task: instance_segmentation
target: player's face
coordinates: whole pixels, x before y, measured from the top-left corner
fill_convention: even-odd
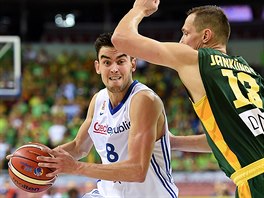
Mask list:
[[[136,60],[125,54],[117,51],[115,48],[111,47],[102,47],[99,52],[98,56],[98,60],[95,63],[96,72],[101,75],[102,80],[107,89],[111,92],[114,93],[126,92],[126,91],[130,85],[133,81],[132,77],[132,73],[136,70]]]
[[[181,38],[180,43],[182,43],[188,45],[194,49],[196,49],[196,50],[202,47],[203,45],[203,41],[202,43],[203,37],[203,33],[201,32],[197,32],[195,27],[193,23],[194,22],[195,14],[190,14],[186,19],[184,24],[182,28],[182,32],[183,34]]]

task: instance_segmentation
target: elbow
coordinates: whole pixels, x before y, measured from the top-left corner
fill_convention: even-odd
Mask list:
[[[131,51],[130,47],[131,48],[133,49],[134,44],[135,46],[135,42],[136,38],[135,35],[130,33],[131,32],[123,32],[118,31],[114,32],[111,38],[111,41],[116,50],[120,51],[124,53],[128,53],[128,55]]]
[[[112,35],[111,40],[112,44],[114,45],[115,49],[119,51],[123,51],[123,43],[125,43],[125,36],[120,33],[116,33],[116,32]]]
[[[146,173],[138,172],[140,173],[135,174],[135,176],[133,180],[133,182],[143,183],[145,181],[146,177]]]
[[[138,169],[137,167],[134,171],[132,182],[144,183],[142,182],[144,182],[146,178],[147,172],[148,169],[140,167]]]
[[[139,163],[134,163],[130,161],[130,162],[127,163],[127,167],[125,171],[126,173],[125,175],[123,171],[120,171],[119,174],[118,178],[122,178],[121,180],[128,182],[134,182],[143,183],[145,181],[148,169],[148,167],[147,165],[143,165]]]
[[[135,182],[142,183],[144,182],[146,177],[142,177],[140,178]]]

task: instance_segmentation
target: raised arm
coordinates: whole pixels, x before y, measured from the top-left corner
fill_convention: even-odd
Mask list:
[[[188,65],[194,64],[197,59],[197,51],[186,45],[174,42],[175,43],[161,42],[157,41],[139,34],[138,29],[139,24],[143,18],[148,16],[157,10],[159,1],[153,0],[136,0],[133,7],[122,19],[119,23],[115,30],[112,38],[112,42],[117,50],[122,51],[132,56],[143,59],[149,62],[166,66],[170,67],[177,70],[179,66]],[[187,53],[189,57],[185,58]]]
[[[138,27],[143,18],[151,14],[156,11],[158,7],[159,1],[153,0],[136,0],[134,5],[132,9],[123,17],[117,26],[113,34],[112,38],[112,42],[114,46],[117,50],[121,51],[133,57],[139,58],[151,63],[155,65],[159,65],[169,67],[177,71],[183,83],[191,94],[194,100],[199,99],[204,95],[204,91],[201,79],[199,72],[198,61],[198,51],[194,49],[187,45],[175,42],[160,42],[142,35],[138,31]]]

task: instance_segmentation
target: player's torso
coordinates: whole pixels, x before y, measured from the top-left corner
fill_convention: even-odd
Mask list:
[[[96,100],[93,120],[89,130],[89,134],[93,141],[95,147],[102,160],[102,163],[111,163],[126,159],[127,155],[127,145],[130,128],[129,106],[131,98],[131,96],[128,97],[124,103],[120,103],[117,107],[113,109],[110,104],[109,97],[107,93],[106,89],[99,91]]]
[[[229,176],[233,171],[233,169],[237,169],[241,166],[244,166],[257,160],[264,156],[264,144],[263,119],[259,119],[264,116],[264,112],[263,108],[264,100],[260,93],[264,93],[263,80],[241,57],[231,57],[214,50],[208,49],[203,49],[199,51],[199,59],[200,71],[204,86],[206,90],[206,97],[195,105],[196,112],[201,119],[210,137],[209,143],[215,151],[214,153],[220,162],[220,165]],[[243,161],[239,160],[243,157]]]
[[[94,143],[96,149],[102,159],[102,163],[106,164],[126,160],[128,156],[127,151],[129,131],[130,131],[130,118],[129,116],[130,102],[133,96],[138,92],[144,90],[152,91],[144,85],[135,81],[132,85],[131,89],[129,89],[128,96],[124,102],[123,100],[121,105],[114,109],[109,106],[109,99],[106,89],[103,90],[98,93],[95,105],[94,117],[88,132]],[[144,183],[130,182],[108,181],[103,180],[98,182],[98,188],[101,194],[107,197],[122,198],[126,198],[131,196],[140,198],[155,197],[176,197],[177,191],[178,191],[174,183],[171,175],[170,158],[170,148],[168,134],[168,128],[165,135],[156,142],[154,148],[150,167],[147,173],[146,179]]]

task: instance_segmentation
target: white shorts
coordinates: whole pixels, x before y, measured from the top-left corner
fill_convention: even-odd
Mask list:
[[[90,192],[85,194],[82,198],[105,198],[101,195],[100,195],[99,191],[96,189],[94,189]]]

